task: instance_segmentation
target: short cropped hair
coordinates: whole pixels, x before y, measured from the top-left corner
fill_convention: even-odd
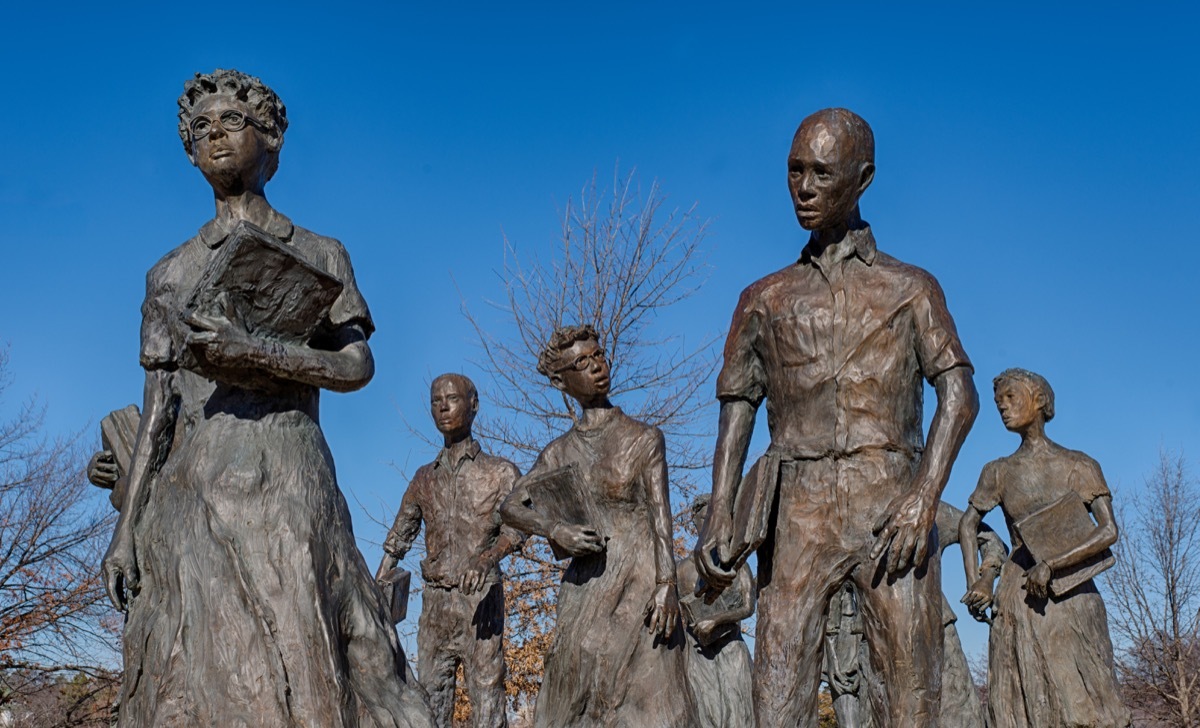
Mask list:
[[[190,127],[195,106],[205,97],[217,94],[228,94],[249,105],[256,120],[266,127],[265,133],[271,143],[272,154],[266,171],[268,181],[278,168],[278,156],[288,124],[285,106],[277,94],[259,79],[236,70],[217,69],[211,74],[196,73],[194,78],[184,83],[184,91],[178,100],[178,132],[190,160],[194,156],[193,141]]]
[[[1020,382],[1027,384],[1033,392],[1042,394],[1044,403],[1042,409],[1043,418],[1046,423],[1052,420],[1055,414],[1054,393],[1047,380],[1041,375],[1022,368],[1009,368],[994,378],[993,383],[994,390],[998,389],[1003,383]]]
[[[801,123],[796,132],[793,143],[806,127],[820,123],[824,124],[841,132],[852,141],[855,157],[861,163],[875,164],[875,143],[872,129],[862,117],[847,109],[834,107],[820,110],[806,117]]]
[[[478,404],[478,395],[476,386],[471,379],[464,375],[457,373],[444,373],[435,378],[431,384],[431,393],[440,381],[448,381],[456,383],[461,391],[468,399],[474,403]]]
[[[576,342],[590,340],[599,341],[599,336],[595,328],[590,323],[580,325],[564,326],[557,329],[552,333],[548,342],[539,354],[537,368],[538,372],[547,377],[557,373],[561,368],[561,363],[562,354],[573,346]]]

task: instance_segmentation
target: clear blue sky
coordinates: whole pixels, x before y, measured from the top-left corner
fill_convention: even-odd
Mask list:
[[[666,325],[690,338],[724,330],[740,289],[794,259],[805,240],[788,203],[784,162],[792,134],[802,117],[824,106],[847,106],[864,116],[876,130],[878,173],[861,206],[883,249],[938,276],[975,368],[986,406],[958,461],[945,497],[962,506],[983,463],[1016,447],[990,404],[990,377],[1012,365],[1046,374],[1059,398],[1051,437],[1096,456],[1121,499],[1134,499],[1161,446],[1184,449],[1200,460],[1200,387],[1196,380],[1200,202],[1196,14],[1189,5],[1078,4],[1075,11],[1046,9],[1043,4],[870,4],[790,3],[750,10],[691,3],[672,10],[636,3],[408,7],[396,2],[374,9],[349,4],[157,3],[130,10],[111,3],[23,5],[7,10],[0,40],[7,104],[0,118],[0,228],[4,253],[0,340],[11,346],[13,384],[4,411],[32,392],[47,402],[53,432],[75,431],[141,396],[137,338],[144,272],[212,216],[211,191],[185,158],[175,130],[175,99],[192,73],[230,66],[264,78],[286,101],[291,124],[269,199],[298,224],[345,241],[378,325],[375,382],[359,393],[323,397],[323,421],[368,562],[377,563],[382,532],[355,503],[389,519],[404,485],[393,464],[412,470],[434,454],[407,432],[401,414],[427,430],[427,382],[443,370],[479,371],[452,277],[473,305],[498,296],[503,231],[527,254],[547,249],[556,231],[556,211],[594,172],[607,176],[616,161],[660,182],[673,203],[711,218],[711,279]],[[956,602],[962,586],[955,552],[947,562],[946,588]],[[970,625],[963,638],[970,652],[982,646],[987,633]]]

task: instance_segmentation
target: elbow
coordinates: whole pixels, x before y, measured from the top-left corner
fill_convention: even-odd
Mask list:
[[[1112,546],[1117,542],[1119,535],[1119,529],[1115,521],[1109,521],[1100,527],[1100,537],[1103,544],[1103,548],[1108,548]]]
[[[334,391],[343,393],[356,391],[366,386],[374,376],[375,370],[375,365],[372,353],[364,341],[349,347],[338,354],[343,358],[341,375],[329,383],[326,388]]]

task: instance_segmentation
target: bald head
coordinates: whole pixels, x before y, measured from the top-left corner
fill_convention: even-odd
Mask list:
[[[860,164],[864,163],[875,164],[875,148],[873,132],[865,120],[853,112],[843,108],[827,108],[811,114],[802,121],[794,137],[793,148],[801,140],[802,135],[825,136],[831,144],[837,144],[847,160]]]
[[[843,230],[858,220],[858,200],[874,178],[874,139],[869,125],[859,116],[845,109],[832,108],[819,111],[804,119],[794,137],[788,160],[788,179],[797,218],[803,228],[814,232]]]

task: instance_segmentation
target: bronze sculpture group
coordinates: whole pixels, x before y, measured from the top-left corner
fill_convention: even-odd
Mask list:
[[[150,270],[142,313],[143,408],[125,467],[110,452],[94,457],[89,476],[114,492],[120,518],[102,568],[111,599],[126,615],[120,725],[450,726],[457,668],[462,668],[476,726],[505,726],[503,559],[531,535],[543,537],[566,564],[559,590],[556,627],[535,712],[536,726],[816,726],[819,682],[829,682],[843,726],[968,726],[984,724],[941,587],[941,550],[960,542],[970,587],[963,600],[976,618],[992,620],[987,721],[991,726],[1127,726],[1130,718],[1116,694],[1104,605],[1091,579],[1109,565],[1116,534],[1109,492],[1096,462],[1045,438],[1054,396],[1044,378],[1010,369],[995,381],[996,403],[1006,427],[1022,436],[1018,451],[986,466],[965,515],[940,501],[951,467],[979,409],[972,369],[935,278],[880,251],[857,203],[874,178],[874,138],[865,120],[842,108],[819,111],[800,124],[788,157],[788,181],[797,220],[811,236],[797,261],[747,287],[735,308],[717,386],[720,411],[711,500],[698,501],[696,552],[676,563],[664,435],[610,402],[610,366],[599,334],[587,323],[555,330],[535,364],[551,385],[577,402],[580,414],[569,430],[545,446],[529,474],[483,451],[471,432],[480,401],[473,382],[455,373],[434,379],[429,404],[444,447],[408,484],[374,580],[357,548],[318,419],[319,390],[354,391],[369,382],[375,369],[368,341],[375,326],[341,243],[298,227],[268,204],[263,188],[276,170],[288,117],[277,95],[256,78],[221,70],[189,80],[180,101],[180,135],[187,155],[213,187],[216,216]],[[411,673],[393,627],[406,595],[395,574],[423,526],[426,547],[417,675]],[[767,452],[744,474],[756,412],[766,402],[771,439]],[[999,505],[1010,526],[1011,554],[980,519]],[[923,383],[933,385],[938,401],[928,433],[922,430]],[[753,660],[739,624],[758,611]],[[757,580],[745,561],[757,552]]]

